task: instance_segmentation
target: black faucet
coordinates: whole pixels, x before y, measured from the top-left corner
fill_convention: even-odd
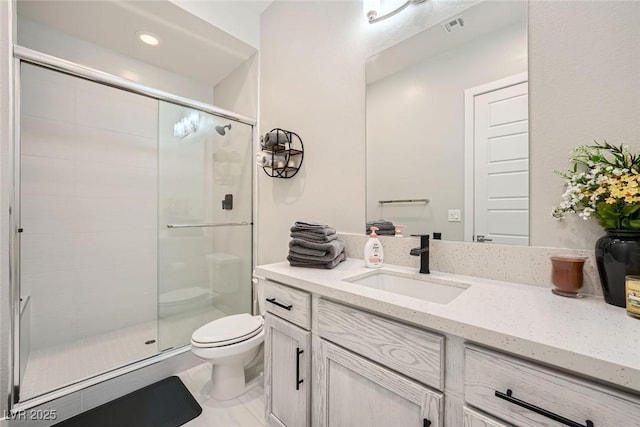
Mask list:
[[[428,233],[427,235],[411,235],[416,237],[420,237],[420,247],[411,249],[410,255],[415,256],[420,256],[420,273],[426,274],[430,274],[429,267],[429,237]]]

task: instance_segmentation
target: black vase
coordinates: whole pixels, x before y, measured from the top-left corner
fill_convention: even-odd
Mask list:
[[[625,275],[640,275],[640,230],[606,230],[606,235],[597,240],[595,247],[595,257],[605,301],[610,304],[625,308]]]

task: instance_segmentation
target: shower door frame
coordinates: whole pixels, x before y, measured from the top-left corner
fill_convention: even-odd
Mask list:
[[[229,119],[251,126],[252,153],[254,154],[257,141],[256,125],[258,120],[208,104],[186,98],[139,84],[114,75],[14,44],[13,49],[14,95],[13,110],[13,126],[14,132],[10,155],[12,159],[11,174],[13,178],[9,222],[10,229],[9,240],[9,261],[11,320],[11,348],[9,352],[10,365],[9,374],[9,409],[13,412],[28,409],[52,400],[69,394],[189,351],[188,343],[179,348],[157,353],[150,357],[136,361],[67,385],[21,402],[20,397],[20,262],[20,152],[20,69],[22,63],[28,63],[140,95],[208,113],[221,118]],[[251,225],[252,243],[250,251],[252,269],[255,264],[255,244],[256,228],[254,224],[256,201],[256,176],[252,167],[251,188]],[[252,297],[251,306],[255,309],[253,283],[251,293]]]

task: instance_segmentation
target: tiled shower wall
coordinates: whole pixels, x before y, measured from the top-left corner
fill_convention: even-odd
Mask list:
[[[157,189],[157,130],[158,104],[154,100],[24,63],[21,73],[21,225],[25,231],[21,234],[21,294],[31,296],[31,347],[36,349],[155,319],[156,315]]]

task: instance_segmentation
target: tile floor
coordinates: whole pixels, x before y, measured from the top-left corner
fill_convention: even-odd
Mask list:
[[[201,406],[203,410],[200,416],[184,425],[186,427],[262,427],[266,425],[264,418],[264,408],[265,402],[264,398],[263,375],[257,375],[248,381],[249,391],[238,398],[227,401],[218,401],[207,394],[208,381],[210,380],[211,366],[205,363],[178,374],[181,379]]]

